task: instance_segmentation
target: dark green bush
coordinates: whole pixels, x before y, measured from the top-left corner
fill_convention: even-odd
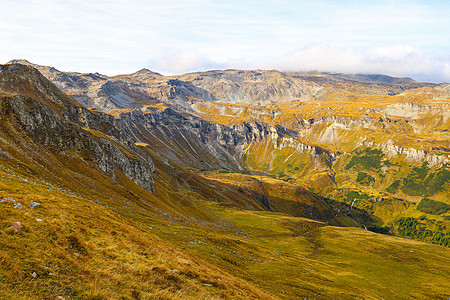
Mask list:
[[[397,191],[399,187],[401,182],[399,181],[401,180],[396,180],[385,190],[390,193],[394,193],[397,192]]]
[[[349,169],[353,167],[359,166],[363,168],[370,169],[379,170],[382,165],[382,159],[384,155],[380,149],[374,149],[366,148],[366,149],[355,152],[350,161],[346,166],[345,169]]]
[[[450,205],[442,202],[432,200],[427,198],[423,198],[418,205],[417,208],[419,210],[426,213],[436,215],[440,215],[445,213],[450,210]]]
[[[446,246],[450,246],[450,231],[446,231],[446,227],[442,226],[436,230],[432,231],[426,228],[426,226],[413,217],[404,217],[397,219],[395,223],[398,227],[397,228],[398,235],[403,237],[410,238],[417,240],[428,242],[435,244]]]
[[[361,184],[365,185],[369,185],[374,183],[375,182],[375,178],[371,176],[371,175],[364,172],[358,172],[358,175],[356,181]]]

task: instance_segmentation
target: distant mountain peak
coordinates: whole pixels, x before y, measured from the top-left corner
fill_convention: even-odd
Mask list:
[[[150,70],[146,68],[143,68],[133,73],[132,75],[155,75],[162,76],[161,74]]]
[[[25,59],[14,59],[10,61],[6,64],[16,64],[31,65],[36,65],[32,63]]]
[[[45,71],[52,72],[60,72],[56,68],[48,66],[41,65],[33,63],[25,59],[14,59],[10,61],[6,64],[19,64],[23,65],[30,66],[37,69],[41,72]]]

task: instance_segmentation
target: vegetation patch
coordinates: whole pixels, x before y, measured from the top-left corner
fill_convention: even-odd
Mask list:
[[[370,196],[369,195],[365,193],[361,193],[361,195],[359,192],[351,190],[352,191],[348,191],[346,195],[346,203],[351,203],[355,198],[357,199],[366,200],[370,198]]]
[[[420,220],[413,217],[403,217],[396,220],[397,230],[399,236],[432,243],[444,246],[450,246],[450,231],[448,231],[446,227],[440,224],[437,225],[435,230],[431,230],[427,228],[426,224],[420,222]]]
[[[367,230],[378,233],[383,234],[389,234],[390,230],[389,227],[379,226],[375,225],[374,225],[367,227]]]
[[[390,193],[396,193],[401,183],[401,181],[399,180],[395,180],[387,189],[386,187],[386,191]]]
[[[375,178],[371,176],[371,175],[364,172],[358,172],[358,175],[356,181],[361,184],[366,185],[370,185],[374,183],[375,183]]]
[[[368,169],[379,170],[382,166],[382,159],[384,155],[380,149],[374,149],[367,148],[363,150],[356,150],[349,163],[346,165],[345,169],[350,169],[358,166],[362,168]]]
[[[420,202],[417,207],[417,209],[421,211],[429,214],[438,215],[444,214],[450,210],[450,205],[442,202],[432,200],[427,198],[423,198]]]
[[[450,182],[450,172],[448,169],[448,165],[443,166],[435,172],[432,172],[428,167],[428,163],[424,162],[421,167],[414,167],[407,177],[403,179],[401,190],[405,193],[412,196],[429,196],[439,192],[443,190],[448,182]]]

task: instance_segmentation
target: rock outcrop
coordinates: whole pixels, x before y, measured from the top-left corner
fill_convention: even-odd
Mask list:
[[[1,122],[11,124],[15,131],[20,128],[36,143],[58,152],[62,152],[70,150],[80,153],[83,160],[95,162],[100,170],[115,179],[117,169],[121,171],[129,178],[142,187],[148,190],[153,190],[152,174],[155,170],[151,159],[137,148],[134,141],[121,130],[120,126],[112,116],[101,113],[94,113],[81,106],[61,92],[38,72],[30,67],[19,65],[5,65],[0,67],[0,91],[12,93],[0,97]]]
[[[191,166],[198,166],[198,160],[203,162],[199,165],[204,167],[219,168],[243,169],[242,150],[244,146],[253,142],[260,142],[267,137],[274,140],[276,145],[284,136],[295,136],[295,132],[286,129],[282,127],[259,122],[245,123],[241,125],[229,126],[209,122],[189,114],[182,114],[170,109],[162,110],[154,110],[144,113],[139,110],[121,113],[119,117],[120,122],[125,122],[129,135],[135,136],[152,147],[159,143],[159,147],[164,147],[164,153],[172,158]],[[143,128],[138,126],[143,126],[147,133],[143,133]],[[208,163],[207,156],[211,159]]]
[[[443,154],[439,155],[430,153],[424,150],[411,148],[405,148],[395,145],[394,140],[389,140],[385,143],[376,145],[376,147],[380,149],[389,157],[404,155],[407,160],[420,163],[426,160],[431,168],[432,167],[446,163],[450,163],[450,154]]]

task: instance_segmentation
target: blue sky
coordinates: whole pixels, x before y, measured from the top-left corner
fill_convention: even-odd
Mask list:
[[[175,74],[199,70],[233,68],[246,69],[256,68],[289,71],[308,71],[312,70],[351,73],[380,73],[397,76],[409,76],[419,80],[450,81],[450,1],[417,1],[384,0],[378,1],[348,0],[327,1],[323,0],[309,1],[282,0],[274,1],[218,1],[196,0],[173,1],[113,0],[1,0],[0,5],[0,62],[4,63],[14,58],[24,58],[35,63],[53,66],[64,71],[98,72],[110,75],[133,72],[143,67],[166,74]]]

